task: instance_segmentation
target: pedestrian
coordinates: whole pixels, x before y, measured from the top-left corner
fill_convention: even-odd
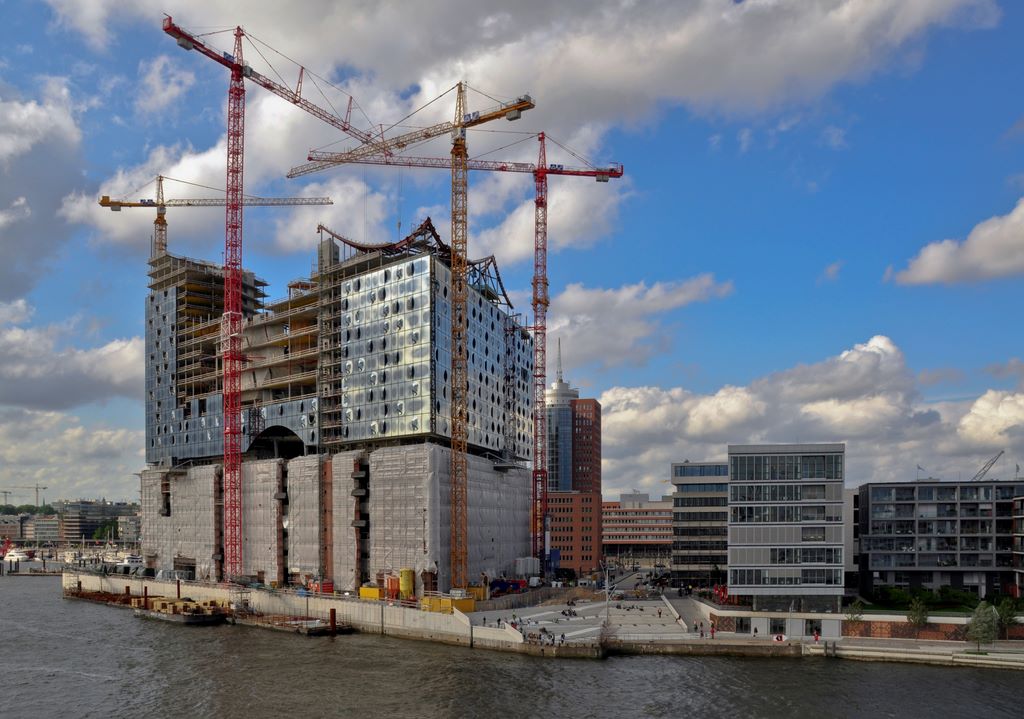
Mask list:
[[[712,623],[710,623],[710,635],[712,640],[714,639],[715,633],[715,625],[712,621]]]
[[[702,639],[706,638],[705,637],[704,631],[701,625],[700,632],[700,638]]]
[[[756,640],[758,637],[758,628],[756,627],[754,627],[753,632],[753,636]]]
[[[816,629],[814,632],[814,643],[818,643],[820,636],[820,631]]]
[[[659,607],[658,612],[658,614],[659,620],[662,616],[662,611]]]
[[[561,635],[561,644],[564,645],[565,641],[565,635],[563,632]]]

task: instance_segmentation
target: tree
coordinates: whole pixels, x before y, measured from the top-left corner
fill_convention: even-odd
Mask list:
[[[846,615],[845,614],[847,621],[854,622],[858,622],[863,620],[863,613],[865,606],[862,600],[858,598],[848,607]]]
[[[915,597],[910,603],[907,613],[907,621],[915,630],[915,637],[918,637],[921,629],[927,625],[929,616],[929,611],[927,606],[921,598]]]
[[[975,641],[977,645],[977,650],[980,654],[981,643],[989,643],[996,638],[998,626],[998,615],[992,606],[985,601],[981,601],[974,611],[967,630],[967,636],[971,641]]]
[[[997,620],[999,629],[1004,639],[1008,638],[1008,633],[1011,627],[1018,623],[1016,602],[1010,597],[1005,597],[996,607]]]

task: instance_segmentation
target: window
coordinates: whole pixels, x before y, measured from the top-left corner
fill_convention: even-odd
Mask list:
[[[773,635],[785,634],[786,628],[786,618],[771,618],[769,621],[769,632]]]

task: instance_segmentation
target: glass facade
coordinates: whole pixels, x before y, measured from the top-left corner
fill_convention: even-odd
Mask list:
[[[675,489],[673,504],[672,576],[674,584],[681,586],[705,587],[724,582],[727,562],[727,548],[728,464],[724,462],[685,462],[672,464],[670,477]],[[715,482],[708,478],[719,478]]]
[[[729,447],[729,509],[728,582],[730,595],[750,596],[755,609],[775,603],[782,597],[808,597],[806,605],[822,606],[821,601],[831,596],[836,604],[843,593],[843,487],[845,446],[841,444],[816,444],[812,445],[735,445]]]

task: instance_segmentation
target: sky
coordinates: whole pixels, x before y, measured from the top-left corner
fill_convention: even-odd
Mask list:
[[[143,466],[143,307],[153,211],[139,208],[113,213],[97,205],[98,197],[153,198],[156,174],[195,183],[167,182],[168,198],[216,197],[224,188],[227,70],[195,52],[186,52],[160,29],[164,13],[217,48],[230,51],[236,24],[249,35],[242,54],[258,71],[292,88],[304,64],[304,97],[342,117],[350,105],[352,125],[395,133],[452,119],[456,81],[467,81],[469,110],[483,110],[528,92],[537,105],[514,124],[500,119],[468,134],[470,157],[536,162],[539,130],[547,133],[548,162],[574,166],[622,162],[626,175],[606,184],[583,178],[552,177],[549,192],[549,376],[559,338],[566,379],[603,406],[603,481],[606,498],[628,490],[665,494],[671,461],[724,459],[729,443],[839,441],[847,443],[847,482],[970,478],[992,455],[1006,450],[989,477],[1012,478],[1024,454],[1024,365],[1018,314],[1024,269],[1024,105],[1018,87],[1024,5],[1006,0],[587,0],[500,2],[305,2],[0,0],[0,488],[29,503],[39,483],[46,498],[134,499]],[[352,150],[357,141],[252,83],[247,87],[245,192],[253,196],[332,197],[330,207],[254,208],[245,212],[244,264],[270,282],[270,297],[285,296],[288,281],[310,274],[318,222],[358,241],[397,239],[429,215],[447,240],[451,178],[442,170],[342,166],[288,181],[284,175],[313,149]],[[469,256],[495,255],[517,310],[529,315],[533,241],[533,184],[529,174],[473,173],[469,180]],[[219,262],[223,252],[223,210],[170,208],[169,251]],[[419,156],[446,157],[448,137],[409,150]]]

